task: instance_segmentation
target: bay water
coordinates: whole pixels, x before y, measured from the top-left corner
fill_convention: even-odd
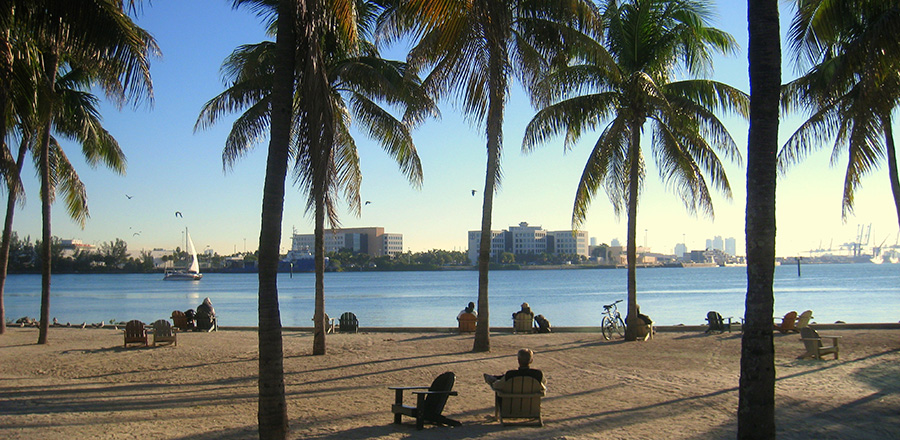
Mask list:
[[[61,274],[52,276],[50,316],[74,324],[140,319],[147,323],[170,316],[173,310],[195,309],[206,296],[211,298],[221,326],[257,326],[257,274],[207,274],[199,281],[162,281],[162,274]],[[325,311],[333,318],[349,310],[356,314],[362,327],[455,327],[457,314],[470,301],[477,302],[477,270],[452,271],[327,273],[325,279]],[[776,268],[775,291],[775,314],[779,317],[790,311],[814,310],[814,322],[829,323],[840,321],[849,323],[900,322],[900,264],[824,264],[802,266],[800,277],[795,266],[783,265]],[[555,326],[598,326],[602,316],[602,305],[626,299],[626,269],[550,269],[490,272],[489,297],[492,326],[511,327],[511,314],[527,301],[536,314],[543,314]],[[714,267],[710,268],[650,268],[637,270],[637,297],[643,313],[649,315],[657,325],[702,325],[709,310],[737,319],[743,315],[746,290],[746,267]],[[283,326],[311,326],[314,307],[314,273],[279,274],[279,296]],[[40,313],[40,275],[9,275],[4,296],[7,320],[14,320],[24,316],[38,318]],[[618,305],[624,317],[626,310],[624,301]]]

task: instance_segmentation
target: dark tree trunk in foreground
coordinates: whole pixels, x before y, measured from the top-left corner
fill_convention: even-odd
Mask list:
[[[280,247],[285,185],[288,163],[288,151],[291,134],[292,104],[294,80],[295,34],[294,23],[297,4],[304,0],[280,0],[278,8],[278,30],[276,38],[276,54],[271,115],[271,132],[264,188],[259,245],[259,282],[258,303],[259,323],[258,338],[259,350],[258,413],[259,435],[261,440],[285,439],[289,431],[286,406],[283,361],[283,346],[277,284],[277,270]]]
[[[775,213],[780,86],[781,82],[781,57],[778,4],[777,0],[749,0],[748,5],[750,103],[750,124],[748,140],[746,225],[747,275],[748,285],[742,345],[738,416],[738,439],[774,439],[776,435],[775,418],[775,373],[772,317],[773,313],[773,282],[775,263],[776,218]]]

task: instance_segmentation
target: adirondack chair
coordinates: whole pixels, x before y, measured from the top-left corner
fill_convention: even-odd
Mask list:
[[[458,316],[458,327],[460,333],[471,333],[476,331],[477,318],[475,314],[469,313],[463,313]]]
[[[358,332],[358,328],[359,324],[356,315],[351,312],[345,312],[340,316],[339,321],[339,331],[342,333],[354,333]]]
[[[806,310],[798,316],[796,324],[796,329],[801,329],[809,326],[809,321],[813,318],[811,310]]]
[[[777,330],[782,333],[797,332],[796,323],[797,313],[796,311],[792,311],[783,316],[781,324],[774,324],[774,330]]]
[[[813,329],[807,326],[800,329],[801,339],[805,346],[807,352],[800,358],[812,357],[821,360],[823,355],[833,353],[835,360],[839,359],[839,342],[840,336],[821,336]],[[831,339],[831,345],[826,345],[822,341],[826,339]]]
[[[149,345],[148,340],[148,335],[144,323],[138,320],[132,320],[128,322],[127,321],[124,332],[124,346],[128,347],[129,344],[136,343],[140,343],[144,346]]]
[[[537,425],[543,426],[541,411],[541,399],[545,394],[545,386],[538,380],[529,376],[519,376],[504,381],[499,390],[495,389],[495,416],[499,418],[501,424],[506,425],[509,419],[533,419]]]
[[[731,317],[724,318],[717,312],[713,311],[709,311],[706,319],[708,322],[708,329],[704,332],[709,333],[717,332],[721,333],[726,330],[731,332]]]
[[[513,321],[514,333],[534,333],[534,326],[533,322],[534,318],[532,314],[530,314],[519,312],[514,316]]]
[[[426,421],[437,425],[460,426],[460,422],[443,416],[442,412],[449,397],[458,395],[457,391],[452,391],[455,380],[455,374],[451,372],[445,372],[437,377],[432,383],[430,387],[422,386],[411,386],[389,387],[389,389],[395,390],[395,400],[390,411],[394,414],[394,424],[400,424],[402,415],[414,417],[416,421],[416,428],[422,430]],[[416,396],[416,406],[408,406],[403,404],[403,392],[408,390],[418,390],[411,393]]]
[[[327,313],[325,313],[323,319],[323,323],[326,335],[328,333],[334,333],[335,327],[335,320],[334,318],[330,318]],[[311,320],[315,322],[315,317],[314,316]]]
[[[168,344],[177,345],[177,333],[173,329],[172,325],[166,320],[160,319],[151,324],[153,331],[153,346],[164,344]]]
[[[187,331],[194,325],[187,317],[184,312],[177,310],[172,312],[171,319],[174,327],[182,331]]]

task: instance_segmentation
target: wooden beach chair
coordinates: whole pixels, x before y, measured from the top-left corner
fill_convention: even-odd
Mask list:
[[[330,333],[334,333],[335,329],[335,319],[329,317],[327,313],[323,316],[323,324],[326,334]],[[311,321],[315,322],[315,317],[313,317]]]
[[[339,319],[339,331],[342,333],[357,333],[359,324],[356,315],[351,312],[344,312]]]
[[[174,327],[182,331],[187,331],[192,326],[184,312],[175,309],[172,313],[171,317]]]
[[[469,313],[463,313],[458,316],[458,328],[460,333],[471,333],[476,331],[477,317],[475,314]]]
[[[513,319],[513,325],[515,333],[534,333],[534,326],[533,322],[534,318],[532,314],[518,312]]]
[[[807,326],[800,329],[801,339],[806,349],[806,353],[800,358],[812,357],[821,361],[823,354],[834,354],[834,360],[839,359],[839,342],[840,336],[821,336],[811,327]],[[831,339],[831,345],[825,345],[822,341],[826,339]]]
[[[714,311],[709,311],[706,319],[708,322],[708,328],[704,333],[711,333],[716,332],[721,333],[725,331],[731,332],[731,317],[723,318],[718,312]]]
[[[541,411],[541,399],[545,394],[545,386],[538,380],[529,376],[519,376],[505,381],[500,385],[501,389],[495,391],[495,415],[503,425],[508,424],[508,419],[532,419],[538,426],[543,426]]]
[[[128,322],[127,321],[124,332],[124,346],[127,348],[130,344],[139,343],[145,346],[149,345],[148,340],[148,335],[144,323],[138,320],[132,320]]]
[[[394,415],[394,424],[400,424],[402,415],[414,417],[416,421],[416,429],[423,429],[425,421],[437,425],[460,426],[460,422],[443,416],[442,412],[449,397],[458,395],[457,391],[452,391],[455,380],[455,374],[451,372],[445,372],[437,377],[432,383],[430,387],[422,386],[410,386],[390,387],[388,388],[395,391],[395,400],[390,409]],[[412,390],[412,394],[416,396],[416,406],[408,406],[403,404],[403,391]]]
[[[796,328],[801,329],[809,326],[809,321],[813,318],[811,310],[806,310],[798,316],[796,323]]]
[[[168,344],[177,345],[177,333],[173,329],[172,325],[166,320],[160,319],[151,324],[153,331],[153,346]]]
[[[782,333],[797,332],[796,323],[797,313],[796,311],[792,311],[783,316],[781,324],[774,324],[774,330],[777,330]]]

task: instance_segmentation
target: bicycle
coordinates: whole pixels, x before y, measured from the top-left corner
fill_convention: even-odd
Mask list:
[[[619,300],[609,305],[604,305],[604,316],[601,322],[601,330],[605,340],[610,340],[614,334],[615,334],[623,338],[625,330],[625,324],[619,312],[616,305],[624,300]]]

